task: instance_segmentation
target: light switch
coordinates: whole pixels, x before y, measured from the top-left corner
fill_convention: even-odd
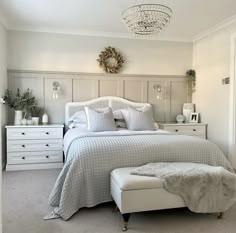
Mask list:
[[[229,77],[222,79],[222,85],[226,85],[230,84],[230,77]]]

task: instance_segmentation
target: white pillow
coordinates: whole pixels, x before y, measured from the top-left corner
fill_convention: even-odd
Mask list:
[[[113,111],[113,115],[115,120],[124,120],[124,118],[122,112],[123,109],[118,109]]]
[[[73,128],[77,128],[85,130],[86,129],[87,131],[87,123],[79,123],[73,122],[69,124],[68,127],[68,128],[72,129]]]
[[[73,114],[69,119],[69,122],[80,123],[87,123],[87,119],[86,114],[84,110],[80,110],[82,111],[78,111]]]
[[[86,123],[87,125],[87,117],[85,111],[86,110],[81,110],[76,112],[69,118],[69,122],[80,123]],[[96,110],[100,112],[102,112],[107,108],[97,108]]]
[[[91,131],[95,132],[104,131],[112,131],[116,130],[116,127],[112,111],[110,107],[105,108],[102,112],[95,109],[92,109],[88,107],[85,107],[85,110],[87,118],[88,130]]]
[[[127,126],[128,129],[131,130],[154,130],[155,128],[153,122],[153,118],[152,107],[150,106],[146,106],[140,110],[130,107],[127,109],[122,110],[122,113],[125,119]]]

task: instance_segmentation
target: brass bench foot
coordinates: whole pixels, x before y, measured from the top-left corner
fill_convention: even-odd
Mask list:
[[[124,218],[124,223],[123,232],[127,231],[128,229],[128,224],[130,216],[130,214],[128,213],[124,214],[122,214],[123,220]]]

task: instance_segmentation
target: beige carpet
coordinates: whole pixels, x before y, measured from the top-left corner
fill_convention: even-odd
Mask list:
[[[121,232],[123,222],[119,212],[112,213],[114,207],[114,203],[103,204],[91,209],[82,209],[68,221],[64,221],[60,219],[46,221],[42,219],[49,211],[47,203],[47,199],[58,174],[60,170],[41,170],[37,171],[3,172],[3,232],[6,233],[112,233]],[[217,220],[215,215],[211,214],[195,214],[185,209],[166,210],[132,214],[130,221],[128,233],[138,232],[164,233],[236,233],[236,205],[234,205],[225,215],[223,220]]]

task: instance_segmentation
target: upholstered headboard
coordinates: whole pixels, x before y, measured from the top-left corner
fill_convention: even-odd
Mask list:
[[[80,102],[68,102],[65,106],[65,124],[67,127],[69,118],[77,111],[83,110],[85,105],[93,108],[100,108],[107,107],[107,106],[111,107],[113,111],[117,109],[128,108],[126,107],[131,106],[137,108],[149,105],[151,104],[145,103],[139,103],[133,102],[123,98],[111,96],[104,96],[106,97],[101,97],[93,99],[88,101]]]

